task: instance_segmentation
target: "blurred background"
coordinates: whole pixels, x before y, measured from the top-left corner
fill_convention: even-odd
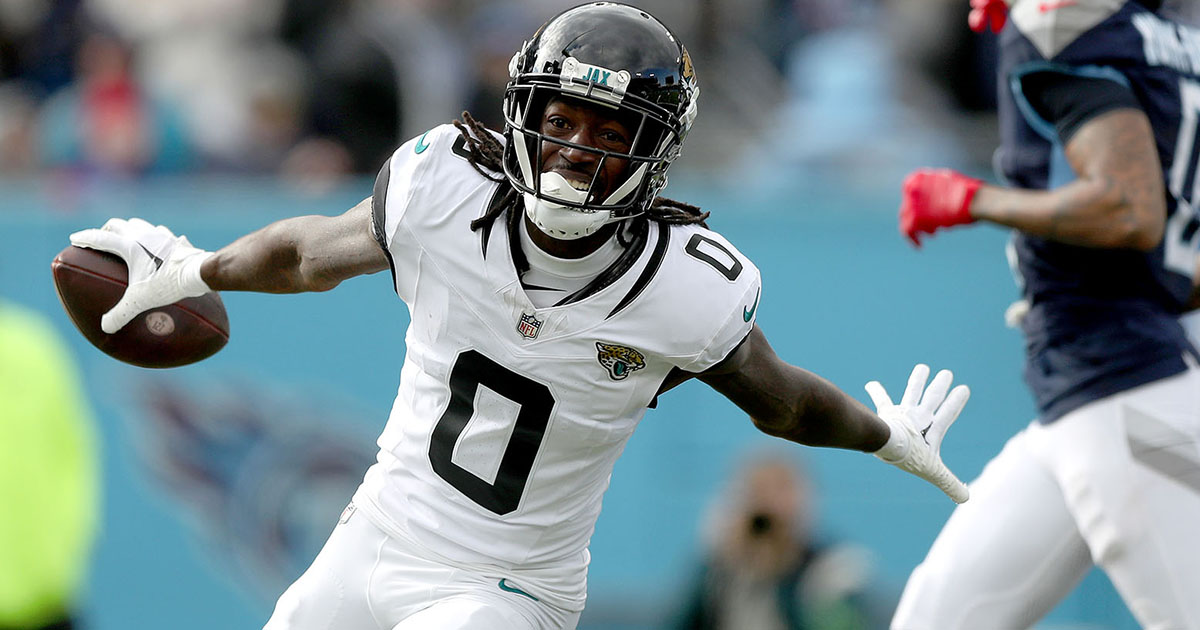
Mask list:
[[[0,309],[20,309],[45,341],[18,347],[30,334],[0,335],[1,376],[26,395],[44,380],[62,386],[51,400],[80,399],[69,409],[0,418],[9,436],[55,412],[64,420],[33,446],[0,437],[0,461],[31,460],[27,467],[1,465],[0,599],[42,571],[28,540],[61,535],[41,526],[54,518],[74,524],[51,583],[42,607],[64,606],[87,630],[259,628],[282,589],[308,565],[370,461],[397,386],[407,315],[384,274],[349,281],[332,294],[293,296],[225,295],[234,335],[228,347],[207,362],[170,371],[141,370],[110,359],[83,341],[56,302],[48,265],[72,232],[120,215],[164,223],[209,250],[274,220],[298,214],[338,214],[370,193],[374,174],[396,145],[467,110],[497,129],[508,59],[541,22],[576,2],[556,0],[1,0],[0,11]],[[908,247],[894,226],[900,181],[917,166],[951,166],[988,180],[995,139],[994,37],[967,31],[967,0],[656,0],[637,3],[671,26],[691,50],[703,90],[699,118],[665,193],[712,211],[711,223],[759,265],[766,281],[759,321],[782,357],[825,376],[865,402],[862,384],[876,378],[898,393],[915,361],[950,368],[975,392],[942,453],[958,475],[969,480],[1035,412],[1020,379],[1022,339],[1004,326],[1003,310],[1017,296],[1004,259],[1005,233],[985,227],[930,241],[920,253]],[[743,414],[703,385],[690,384],[669,393],[643,423],[617,466],[595,536],[584,630],[683,628],[705,569],[727,552],[729,531],[756,538],[785,522],[809,544],[834,551],[822,580],[855,611],[853,627],[884,627],[909,571],[920,561],[953,505],[934,488],[859,453],[786,447],[756,432]],[[1094,571],[1038,628],[1124,630],[1136,627],[1104,576]],[[783,496],[764,530],[763,508],[731,501],[764,457],[792,472],[763,496]],[[62,476],[66,508],[42,508],[40,482]],[[47,376],[36,376],[29,361],[51,354],[61,359]]]

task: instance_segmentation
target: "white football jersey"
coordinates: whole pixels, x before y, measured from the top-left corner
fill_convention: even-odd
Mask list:
[[[483,214],[499,185],[481,176],[467,161],[458,129],[445,124],[400,147],[392,157],[382,216],[376,203],[375,229],[392,262],[396,291],[411,313],[398,395],[379,443],[381,452],[354,501],[385,530],[416,542],[449,561],[474,566],[566,569],[579,577],[576,585],[553,594],[561,606],[582,606],[589,543],[614,463],[672,367],[697,373],[718,363],[744,340],[754,324],[760,289],[759,270],[719,234],[698,226],[663,226],[651,220],[644,250],[616,281],[581,301],[537,309],[523,291],[514,264],[504,215],[489,230],[473,231],[468,224]]]

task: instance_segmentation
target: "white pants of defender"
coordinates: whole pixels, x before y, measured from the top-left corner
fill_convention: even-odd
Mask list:
[[[924,560],[910,576],[892,622],[892,630],[1018,630],[1031,627],[1065,597],[1095,564],[1104,570],[1144,630],[1200,630],[1200,370],[1193,365],[1187,372],[1105,398],[1075,410],[1049,425],[1034,423],[1010,440],[971,486],[971,500],[957,507]]]
[[[339,523],[308,570],[282,594],[265,630],[573,630],[581,614],[564,611],[519,593],[501,590],[499,576],[452,567],[422,556],[419,551],[381,531],[362,514],[350,509],[350,517]]]

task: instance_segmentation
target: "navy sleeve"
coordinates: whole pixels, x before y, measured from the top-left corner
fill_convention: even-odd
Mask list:
[[[1140,109],[1140,105],[1131,88],[1108,79],[1073,75],[1056,72],[1034,72],[1022,78],[1022,91],[1038,115],[1054,125],[1061,143],[1065,145],[1084,124],[1098,116],[1113,110],[1127,108]]]

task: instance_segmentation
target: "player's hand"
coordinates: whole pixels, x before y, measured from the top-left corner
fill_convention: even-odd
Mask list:
[[[174,303],[184,298],[202,295],[211,291],[200,275],[200,266],[213,253],[194,248],[185,237],[175,235],[165,226],[153,226],[141,219],[135,218],[127,220],[114,218],[106,222],[102,228],[82,230],[71,235],[70,242],[75,246],[94,249],[115,254],[124,260],[129,270],[128,286],[122,298],[101,320],[101,328],[105,333],[114,334],[140,313],[150,309]]]
[[[1008,8],[1005,0],[971,0],[970,4],[972,8],[968,17],[968,23],[971,30],[980,33],[990,26],[993,33],[1000,33],[1006,21]]]
[[[919,248],[921,234],[932,234],[939,228],[971,223],[974,219],[970,212],[970,204],[983,182],[949,169],[926,169],[917,170],[909,174],[903,183],[901,204],[899,214],[900,230]]]
[[[968,386],[960,385],[951,390],[952,374],[948,369],[940,371],[929,386],[925,387],[930,370],[925,364],[919,364],[914,367],[900,403],[894,404],[879,381],[868,382],[865,387],[876,407],[879,417],[889,426],[891,433],[887,443],[873,454],[882,460],[933,483],[957,503],[964,503],[969,497],[968,487],[944,465],[940,456],[940,447],[945,434],[961,412],[970,395]]]

